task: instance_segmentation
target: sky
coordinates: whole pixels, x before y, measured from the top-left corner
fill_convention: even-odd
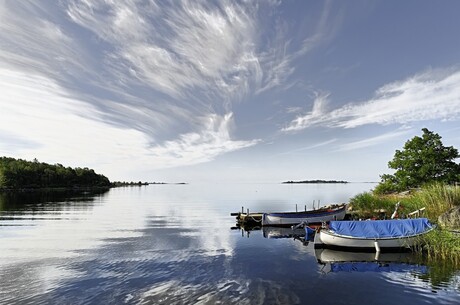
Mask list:
[[[115,181],[184,182],[273,182],[316,179],[358,181],[378,181],[381,174],[393,172],[386,165],[409,138],[422,135],[421,129],[426,128],[441,135],[444,145],[460,148],[460,1],[446,0],[441,2],[424,0],[290,1],[234,1],[66,0],[0,0],[0,155],[74,167],[89,167]]]

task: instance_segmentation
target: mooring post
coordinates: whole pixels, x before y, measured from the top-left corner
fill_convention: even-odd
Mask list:
[[[308,211],[306,209],[306,205],[305,204],[304,211]]]
[[[296,212],[298,212],[298,207],[296,203]]]

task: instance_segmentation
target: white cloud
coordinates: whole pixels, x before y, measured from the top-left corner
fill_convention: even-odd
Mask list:
[[[181,135],[179,139],[172,141],[168,141],[161,145],[152,148],[152,154],[156,160],[161,160],[161,164],[166,167],[170,166],[187,165],[196,163],[205,162],[212,160],[217,156],[223,153],[237,150],[257,144],[260,140],[244,141],[235,141],[231,140],[229,131],[233,122],[231,113],[221,117],[215,115],[205,118],[204,127],[200,133],[193,132]]]
[[[383,143],[388,142],[389,139],[398,138],[405,135],[409,134],[413,131],[412,130],[406,129],[401,129],[403,130],[398,130],[370,138],[366,138],[366,139],[353,142],[351,142],[344,144],[339,147],[338,151],[348,151],[360,149],[368,147],[377,145]]]
[[[315,100],[313,110],[307,114],[299,116],[288,124],[282,131],[298,131],[315,125],[319,126],[349,128],[372,124],[386,125],[395,124],[406,124],[412,122],[431,120],[452,120],[460,118],[460,70],[449,70],[447,71],[429,71],[415,76],[403,81],[391,83],[380,88],[373,99],[360,103],[351,103],[335,110],[328,111],[324,110],[325,98],[321,96]]]
[[[116,63],[111,68],[122,73],[130,72],[137,80],[159,91],[177,98],[186,96],[190,91],[203,90],[220,99],[236,96],[247,91],[250,82],[257,82],[260,78],[260,66],[255,55],[256,19],[252,14],[253,9],[249,6],[243,7],[233,3],[224,1],[217,6],[212,6],[205,2],[181,1],[180,5],[165,3],[161,6],[151,3],[140,3],[135,1],[89,4],[85,1],[73,1],[69,6],[67,12],[71,20],[93,32],[97,36],[115,47],[109,55]]]
[[[1,109],[0,116],[0,134],[9,135],[8,141],[0,143],[0,151],[4,154],[9,154],[11,143],[33,143],[29,145],[23,145],[16,148],[14,157],[27,159],[38,158],[39,160],[76,166],[98,166],[110,161],[114,162],[124,159],[128,160],[139,153],[145,150],[148,140],[143,134],[132,129],[117,128],[91,119],[98,115],[98,111],[89,104],[69,98],[67,93],[54,82],[41,76],[29,75],[10,70],[0,69],[0,89],[2,93],[0,100]]]
[[[277,155],[282,155],[291,154],[299,152],[311,150],[322,147],[327,146],[337,141],[336,137],[332,139],[328,140],[303,147],[292,150]]]
[[[41,76],[29,75],[10,70],[0,69],[0,90],[2,94],[0,101],[0,137],[4,140],[0,144],[0,153],[7,155],[12,151],[11,146],[14,146],[14,157],[28,159],[36,158],[43,162],[60,163],[71,166],[89,166],[101,171],[112,179],[124,179],[123,175],[129,171],[160,168],[182,165],[188,165],[208,161],[221,154],[253,145],[258,141],[232,141],[230,134],[232,115],[208,117],[202,131],[184,134],[175,141],[169,141],[160,146],[151,147],[151,140],[144,134],[131,128],[115,127],[96,118],[102,114],[87,103],[67,97],[67,92],[54,82]]]
[[[304,115],[299,116],[291,122],[288,126],[283,128],[282,131],[288,132],[297,131],[301,130],[313,125],[320,124],[323,120],[326,113],[326,108],[328,101],[329,94],[325,93],[315,93],[315,98],[312,111]],[[287,111],[290,112],[290,110]]]
[[[259,140],[234,140],[231,136],[233,104],[252,94],[285,85],[286,80],[295,72],[293,62],[321,41],[326,24],[322,16],[318,29],[311,27],[303,44],[291,45],[290,29],[295,26],[283,20],[282,10],[272,9],[281,3],[264,3],[224,1],[213,3],[205,1],[156,2],[131,0],[121,1],[100,1],[70,0],[57,3],[35,3],[31,1],[0,1],[0,75],[2,118],[0,125],[0,137],[4,142],[0,150],[4,154],[72,165],[104,166],[109,171],[115,171],[108,164],[117,163],[119,168],[134,168],[143,162],[142,168],[157,168],[209,161],[224,153],[255,145]]]

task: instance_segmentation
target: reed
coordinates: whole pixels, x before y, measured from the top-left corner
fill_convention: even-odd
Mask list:
[[[349,200],[352,205],[354,210],[359,210],[366,214],[374,212],[372,211],[383,209],[390,213],[393,211],[394,207],[397,202],[401,202],[400,214],[406,214],[424,207],[426,208],[426,213],[424,216],[435,222],[439,216],[451,208],[460,205],[460,187],[447,185],[437,183],[425,186],[419,190],[415,191],[408,195],[395,194],[389,195],[380,195],[370,192],[360,193]]]
[[[414,194],[410,199],[413,204],[422,207],[426,207],[427,217],[435,222],[440,215],[444,213],[452,207],[460,205],[460,186],[451,186],[437,183],[430,185],[424,187],[419,191]]]
[[[460,267],[460,238],[454,233],[444,230],[436,229],[431,232],[423,236],[422,242],[423,246],[417,249],[417,252],[425,257],[428,263],[432,262],[438,264],[441,262],[457,268]]]

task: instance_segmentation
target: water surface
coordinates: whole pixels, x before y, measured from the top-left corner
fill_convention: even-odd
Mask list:
[[[376,263],[372,258],[347,257],[348,262],[330,262],[329,259],[343,259],[344,253],[319,253],[313,249],[313,245],[291,237],[279,239],[286,233],[266,230],[245,231],[232,229],[236,223],[229,213],[248,208],[252,211],[294,211],[296,203],[299,209],[320,203],[324,204],[346,202],[351,196],[374,187],[370,184],[298,185],[268,184],[192,184],[188,185],[159,185],[119,188],[97,194],[80,193],[0,195],[0,304],[309,304],[313,303],[330,304],[458,304],[460,297],[460,273],[452,269],[419,264],[410,256]]]

